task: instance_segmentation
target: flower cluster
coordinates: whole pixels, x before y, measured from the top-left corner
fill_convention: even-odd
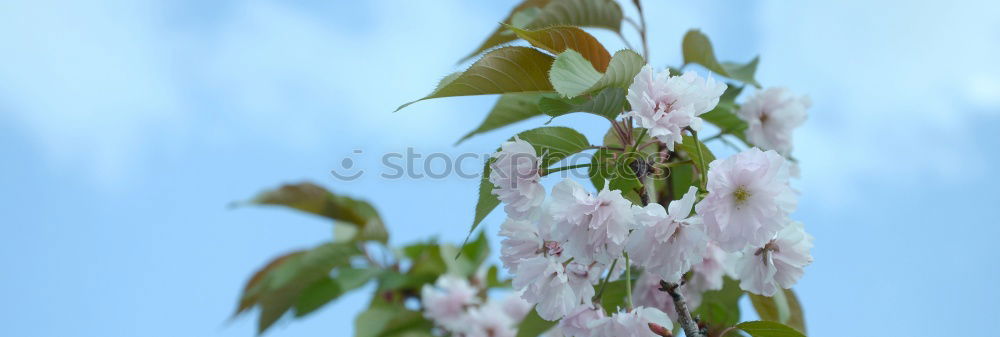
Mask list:
[[[797,193],[789,184],[791,165],[782,155],[790,152],[789,134],[807,104],[800,100],[778,99],[785,91],[766,90],[752,99],[740,113],[740,117],[755,116],[759,124],[750,123],[749,137],[770,150],[764,151],[755,147],[709,164],[703,191],[692,185],[680,199],[638,206],[608,185],[594,193],[569,178],[557,183],[548,196],[540,182],[541,160],[531,143],[517,138],[503,144],[493,158],[489,180],[495,187],[492,191],[504,205],[508,218],[501,226],[501,261],[513,277],[512,285],[525,302],[534,305],[539,317],[548,320],[561,320],[556,329],[565,336],[655,336],[669,330],[677,316],[671,296],[661,289],[661,283],[684,284],[677,290],[690,306],[697,307],[704,291],[722,289],[724,275],[740,280],[742,290],[767,296],[791,287],[803,275],[803,268],[811,262],[812,237],[805,233],[801,224],[788,218],[796,206]],[[702,122],[698,116],[714,108],[726,86],[690,72],[672,78],[666,70],[655,76],[648,65],[636,77],[626,96],[633,110],[629,114],[670,152],[680,140],[683,129],[697,130]],[[595,287],[619,277],[629,266],[642,270],[627,308],[604,308],[595,299]],[[480,304],[459,285],[441,307],[427,312],[445,329],[458,329],[447,322],[471,307],[486,311],[490,304]]]
[[[489,299],[484,302],[478,295],[482,289],[475,288],[465,279],[449,275],[443,275],[437,279],[434,285],[425,285],[420,293],[425,308],[424,316],[434,322],[437,327],[446,331],[453,336],[470,337],[511,337],[516,336],[517,326],[531,309],[531,305],[515,294],[500,300]]]

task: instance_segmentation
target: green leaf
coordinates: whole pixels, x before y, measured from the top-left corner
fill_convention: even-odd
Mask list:
[[[542,97],[537,105],[541,112],[553,118],[574,112],[582,112],[591,113],[612,120],[622,113],[624,106],[626,93],[626,89],[614,87],[610,88],[605,88],[591,99],[580,97],[569,99],[557,97]]]
[[[586,137],[577,131],[566,127],[541,127],[521,132],[516,136],[532,145],[537,153],[541,158],[541,168],[547,168],[571,155],[587,149],[590,145]],[[479,196],[476,208],[474,220],[469,232],[469,236],[487,215],[501,203],[491,192],[494,187],[489,180],[493,159],[489,159],[485,165],[479,188]]]
[[[508,28],[518,36],[534,46],[554,54],[558,54],[568,50],[573,50],[578,52],[591,63],[594,69],[601,72],[605,72],[612,56],[599,41],[591,35],[578,27],[570,26],[553,26],[537,30],[526,30],[508,25]]]
[[[483,173],[481,177],[478,189],[478,199],[475,210],[474,220],[469,232],[470,237],[472,233],[487,215],[498,206],[500,202],[496,195],[492,194],[494,186],[489,180],[491,169],[490,165],[495,161],[491,158],[485,162]]]
[[[294,307],[294,313],[295,317],[302,317],[320,308],[327,303],[336,299],[344,293],[339,283],[330,278],[325,278],[314,283],[303,290]]]
[[[388,239],[388,234],[376,209],[368,202],[332,193],[321,186],[308,182],[293,184],[287,184],[275,189],[262,192],[249,202],[251,204],[284,206],[308,213],[325,217],[339,222],[356,226],[361,234],[353,239],[364,241],[370,240],[385,243]]]
[[[237,314],[255,305],[261,308],[258,323],[258,331],[262,333],[285,314],[288,310],[301,301],[302,294],[318,283],[325,282],[334,268],[347,265],[352,257],[361,253],[354,243],[326,243],[310,250],[297,252],[280,257],[267,265],[253,276],[245,288]],[[322,305],[314,303],[304,303],[303,310],[307,313]],[[313,289],[331,300],[337,296],[330,297],[331,289]]]
[[[606,313],[611,314],[618,312],[620,308],[626,308],[626,294],[625,279],[623,278],[618,280],[608,282],[600,300],[601,305],[604,309]]]
[[[610,62],[607,71],[603,73],[599,72],[579,53],[573,50],[568,50],[558,55],[553,63],[549,72],[549,79],[557,92],[565,97],[570,98],[597,91],[607,87],[615,87],[627,89],[645,63],[641,56],[628,48],[615,53]]]
[[[743,294],[738,282],[725,276],[723,288],[719,290],[708,291],[703,294],[701,305],[694,312],[694,316],[699,316],[710,325],[710,330],[720,330],[735,325],[740,320],[740,312],[738,303]]]
[[[614,0],[553,0],[541,9],[534,21],[526,27],[531,28],[539,28],[560,25],[603,28],[616,32],[620,31],[623,15],[621,7]]]
[[[682,52],[685,64],[695,63],[699,64],[712,71],[735,80],[750,84],[760,88],[760,84],[754,79],[754,75],[759,59],[755,58],[746,64],[738,64],[729,62],[721,63],[717,60],[713,47],[708,37],[700,31],[696,29],[692,29],[687,32],[682,41]]]
[[[483,133],[527,119],[542,114],[539,108],[539,101],[543,96],[543,94],[505,94],[500,96],[497,102],[486,118],[475,130],[471,131],[459,140],[456,145],[475,135]]]
[[[616,32],[620,31],[623,15],[621,7],[614,0],[526,0],[513,9],[503,22],[522,29],[537,29],[560,25],[569,26],[603,28]],[[519,38],[501,25],[473,52],[464,58],[460,62],[464,61],[492,48]]]
[[[520,28],[527,27],[539,14],[541,8],[548,4],[551,0],[524,0],[509,12],[508,16],[501,22],[513,25]],[[488,37],[484,42],[471,53],[458,61],[460,63],[472,58],[488,50],[505,43],[516,40],[516,36],[507,30],[504,26],[500,25]]]
[[[462,258],[467,258],[471,263],[474,268],[473,272],[487,259],[490,253],[489,243],[485,234],[485,231],[480,231],[480,233],[476,240],[467,244],[462,247]]]
[[[486,288],[511,288],[511,279],[503,280],[499,279],[499,272],[497,266],[492,266],[487,270],[486,281]]]
[[[776,322],[766,321],[749,321],[737,324],[736,327],[748,333],[753,337],[804,337],[806,336],[790,327]]]
[[[558,322],[554,321],[546,321],[539,316],[534,308],[533,308],[521,322],[518,327],[517,337],[536,337],[552,328]]]
[[[803,333],[806,332],[804,317],[801,306],[793,290],[789,289],[785,289],[783,293],[784,295],[783,300],[787,302],[789,316],[787,320],[782,320],[779,313],[779,307],[780,303],[777,303],[778,297],[769,297],[748,293],[750,299],[761,320],[772,321],[785,324]]]
[[[377,337],[400,336],[429,336],[421,332],[429,332],[433,325],[433,323],[424,318],[421,312],[407,309],[400,306],[374,306],[358,315],[355,320],[355,337]],[[411,333],[422,333],[415,335]]]
[[[547,78],[547,73],[553,62],[552,57],[536,49],[525,47],[504,47],[490,51],[459,75],[446,77],[432,93],[420,99],[401,105],[396,111],[416,102],[433,98],[476,95],[516,93],[530,93],[549,92],[553,89]]]
[[[536,152],[541,158],[542,167],[547,168],[572,155],[588,148],[591,145],[585,136],[572,128],[564,127],[541,127],[521,132],[516,136],[531,144],[534,148]]]

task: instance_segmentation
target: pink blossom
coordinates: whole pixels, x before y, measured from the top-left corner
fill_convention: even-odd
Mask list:
[[[712,109],[718,104],[719,98],[727,86],[710,78],[706,80],[699,77],[696,73],[689,71],[680,76],[669,76],[669,70],[664,70],[654,76],[652,67],[646,65],[635,77],[626,97],[633,110],[626,115],[636,117],[640,126],[650,130],[650,135],[665,143],[669,150],[673,150],[674,144],[682,142],[681,130],[689,126],[696,130],[700,129],[702,121],[698,116]]]
[[[764,152],[756,148],[752,148],[725,159],[712,161],[709,166],[707,187],[708,195],[696,207],[706,226],[710,237],[723,249],[730,252],[739,251],[748,245],[761,246],[786,224],[788,214],[796,208],[796,195],[789,185],[788,163],[783,157],[771,150]]]

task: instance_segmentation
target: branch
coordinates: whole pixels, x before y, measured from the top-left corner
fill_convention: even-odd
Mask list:
[[[673,300],[679,323],[684,331],[686,336],[691,337],[705,337],[692,317],[682,294],[678,290],[679,284],[669,283],[661,280],[659,290],[667,292]]]

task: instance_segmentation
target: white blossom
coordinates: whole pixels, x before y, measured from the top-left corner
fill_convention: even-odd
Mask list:
[[[705,232],[704,225],[696,216],[690,216],[696,198],[697,188],[692,186],[680,200],[671,201],[666,211],[660,204],[652,203],[637,212],[636,219],[641,225],[630,237],[626,249],[631,260],[637,265],[641,266],[648,272],[655,274],[661,279],[670,283],[678,283],[683,275],[691,266],[702,261],[702,257],[708,244],[708,238]]]
[[[464,327],[451,331],[461,333],[461,336],[468,337],[515,337],[517,333],[517,324],[519,321],[508,315],[502,306],[494,301],[490,301],[484,305],[472,308],[468,312],[467,320],[464,324]]]
[[[604,189],[596,196],[586,192],[582,186],[570,179],[565,179],[554,187],[549,212],[554,222],[553,235],[561,238],[565,243],[565,250],[578,262],[584,263],[597,262],[607,265],[620,256],[630,229],[634,226],[633,205],[621,196],[621,191]]]
[[[813,245],[813,237],[804,231],[803,225],[798,222],[793,222],[777,234],[776,237],[762,246],[749,247],[743,251],[742,255],[737,263],[738,273],[741,288],[752,293],[767,296],[772,296],[781,288],[786,289],[790,288],[800,279],[804,272],[803,268],[813,260],[809,252]]]
[[[424,285],[421,291],[421,297],[425,309],[424,316],[433,321],[439,326],[449,330],[454,330],[460,328],[466,318],[466,309],[470,306],[476,305],[480,303],[477,293],[477,289],[471,286],[467,280],[449,275],[443,275],[437,279],[434,285]]]
[[[564,336],[569,337],[592,337],[591,330],[589,323],[605,318],[603,309],[597,308],[590,304],[586,304],[579,306],[571,311],[559,322],[558,327]]]
[[[697,293],[712,290],[717,290],[722,289],[724,282],[724,276],[728,274],[732,260],[727,253],[716,245],[710,242],[707,247],[705,253],[701,262],[692,267],[692,278],[687,282],[687,286]]]
[[[695,208],[707,227],[709,236],[723,249],[730,252],[741,250],[748,245],[761,246],[786,224],[788,214],[796,207],[796,195],[789,185],[788,164],[785,159],[772,150],[764,152],[756,148],[752,148],[722,160],[716,160],[709,164],[707,187],[708,194]]]
[[[575,294],[564,266],[552,256],[539,256],[520,261],[518,273],[514,275],[512,283],[514,289],[523,291],[522,298],[531,303],[537,304],[536,310],[541,318],[552,321],[559,319],[580,303],[579,298]]]
[[[504,265],[511,273],[516,274],[518,264],[523,260],[538,256],[541,252],[543,248],[544,242],[540,235],[538,225],[531,221],[508,218],[501,226],[499,235],[505,238],[501,241],[500,258]]]
[[[494,161],[491,165],[489,180],[495,187],[492,191],[504,205],[504,209],[510,218],[525,219],[540,208],[545,198],[545,189],[539,182],[540,178],[539,173],[541,162],[531,144],[516,137],[513,141],[506,142],[501,146],[501,150],[493,154]]]
[[[590,323],[591,336],[640,337],[657,337],[651,329],[650,324],[654,324],[663,328],[667,331],[671,330],[672,324],[667,314],[658,309],[640,306],[631,311],[619,311],[611,316]]]
[[[523,320],[526,315],[532,310],[532,304],[527,302],[521,296],[523,292],[516,292],[505,297],[501,304],[502,307],[505,314],[512,318],[514,321],[519,322]]]
[[[756,94],[741,105],[737,115],[748,123],[745,133],[749,141],[760,148],[774,150],[786,157],[790,154],[793,146],[792,139],[794,129],[804,123],[806,119],[806,110],[812,104],[807,96],[795,96],[788,90],[784,88],[769,88]]]
[[[633,110],[626,115],[636,117],[640,127],[649,129],[650,135],[665,143],[669,150],[673,150],[674,144],[682,141],[681,130],[689,126],[696,131],[700,129],[702,121],[698,116],[713,109],[719,103],[719,98],[726,88],[726,84],[715,81],[711,78],[703,79],[690,70],[681,76],[670,76],[669,71],[665,69],[654,76],[652,66],[646,65],[635,77],[626,97]]]

